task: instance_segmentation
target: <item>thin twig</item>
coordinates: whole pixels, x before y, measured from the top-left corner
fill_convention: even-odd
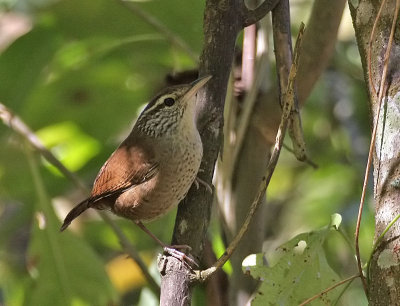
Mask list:
[[[361,260],[359,246],[359,235],[362,216],[362,212],[364,204],[369,174],[370,169],[372,161],[372,157],[375,145],[377,130],[383,99],[384,89],[386,80],[389,61],[390,53],[392,45],[396,24],[398,14],[400,6],[400,0],[396,0],[396,7],[392,24],[390,35],[386,52],[385,52],[381,82],[379,87],[378,96],[377,103],[378,101],[378,107],[373,129],[372,137],[371,139],[368,157],[361,196],[358,214],[355,235],[355,247],[356,251],[357,265],[360,275],[365,293],[368,295],[367,281],[363,273]],[[380,4],[383,5],[384,1]],[[376,17],[379,18],[379,15]]]
[[[139,7],[134,1],[126,0],[117,0],[121,3],[132,12],[141,18],[155,29],[162,34],[174,45],[178,47],[182,50],[187,53],[187,54],[194,62],[198,63],[198,55],[182,38],[172,31],[165,25],[155,17]]]
[[[293,64],[290,69],[288,85],[286,91],[282,96],[283,102],[283,112],[279,128],[277,133],[275,145],[268,164],[265,176],[260,184],[258,192],[251,206],[247,216],[241,228],[224,253],[215,263],[212,267],[202,271],[196,271],[199,280],[204,281],[225,264],[237,247],[243,236],[247,231],[250,223],[255,212],[261,203],[261,199],[265,193],[277,164],[282,146],[288,123],[289,116],[293,106],[294,100],[294,81],[297,71],[301,42],[304,31],[304,25],[302,22],[299,32],[295,47]]]
[[[262,4],[260,4],[257,8],[253,9],[247,9],[246,5],[243,0],[242,18],[243,20],[242,24],[244,28],[248,26],[255,23],[261,19],[269,12],[273,9],[280,0],[264,0]]]
[[[304,161],[302,161],[310,165],[313,169],[317,169],[319,168],[318,164],[313,161],[312,160],[307,157],[309,156],[304,156],[306,157]],[[295,151],[292,148],[285,144],[283,144],[283,146],[286,150],[295,155]]]
[[[316,295],[306,300],[299,305],[299,306],[303,306],[311,302],[325,294],[330,291],[341,285],[351,281],[360,276],[361,275],[357,274],[343,280],[322,291]]]
[[[67,178],[72,182],[83,192],[87,193],[88,191],[85,185],[75,174],[71,172],[45,147],[41,141],[31,129],[16,115],[3,104],[0,101],[0,118],[5,125],[9,127],[29,142],[29,144],[47,160],[51,164],[55,167]],[[123,249],[131,258],[135,260],[144,275],[148,281],[151,289],[155,294],[160,295],[160,289],[157,283],[154,279],[148,272],[147,268],[135,249],[128,239],[109,216],[102,212],[98,211],[98,212],[105,222],[109,224],[120,241]]]

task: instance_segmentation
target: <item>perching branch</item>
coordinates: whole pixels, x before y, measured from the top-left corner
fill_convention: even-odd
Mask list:
[[[9,127],[22,137],[40,154],[51,164],[55,167],[67,178],[72,182],[83,192],[87,193],[88,191],[85,185],[75,174],[71,172],[46,148],[41,141],[31,129],[16,115],[3,104],[0,101],[0,118],[5,125]],[[123,249],[138,265],[149,284],[150,289],[157,295],[159,295],[160,289],[157,283],[149,273],[147,267],[140,257],[138,253],[129,240],[110,217],[105,212],[97,211],[105,222],[109,224],[118,238]]]
[[[280,0],[264,0],[262,4],[260,4],[257,8],[253,9],[248,9],[243,0],[242,17],[242,23],[243,27],[246,27],[257,22],[261,19],[269,12],[275,7]]]

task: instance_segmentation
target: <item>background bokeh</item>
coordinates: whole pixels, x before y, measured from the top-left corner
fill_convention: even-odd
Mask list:
[[[61,1],[49,0],[0,0],[0,101],[24,120],[54,154],[89,187],[102,164],[128,132],[146,101],[164,85],[166,74],[197,68],[195,60],[174,38],[179,37],[196,54],[201,54],[204,1],[139,1],[133,3],[164,25],[170,36],[154,28],[136,12],[116,0]],[[73,205],[87,196],[32,150],[23,138],[4,125],[0,126],[0,305],[69,305],[68,296],[74,296],[72,305],[104,305],[112,301],[116,304],[157,304],[157,298],[146,288],[144,280],[137,268],[122,252],[118,241],[111,229],[93,212],[86,213],[71,226],[71,231],[59,235],[58,229],[62,218]],[[370,130],[368,108],[360,61],[350,19],[346,13],[343,19],[334,55],[328,68],[319,81],[302,111],[303,124],[308,150],[312,160],[319,165],[318,171],[299,162],[287,151],[283,152],[268,192],[268,219],[271,224],[264,247],[267,253],[297,234],[325,226],[334,212],[343,216],[342,230],[352,242],[368,149]],[[357,272],[352,249],[340,235],[332,235],[325,247],[328,260],[334,270],[343,278]],[[140,252],[157,278],[155,263],[159,249],[152,241],[130,222],[116,218],[117,222]],[[372,199],[369,193],[360,236],[362,257],[366,258],[371,250],[374,230]],[[175,216],[174,212],[148,225],[162,241],[170,241]],[[291,1],[294,32],[300,21],[306,21],[312,1]],[[351,285],[342,301],[343,305],[367,305],[358,280]],[[209,234],[215,250],[222,253],[223,249],[219,236],[218,220],[214,219]],[[195,292],[195,303],[202,306],[204,294],[201,288]]]

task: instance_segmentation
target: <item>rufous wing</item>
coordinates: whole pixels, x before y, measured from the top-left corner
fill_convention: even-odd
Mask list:
[[[99,172],[95,180],[93,188],[91,193],[91,197],[94,201],[123,191],[136,185],[142,184],[152,178],[158,172],[158,164],[154,152],[150,146],[146,144],[145,140],[136,138],[128,137],[108,159]]]
[[[120,194],[125,190],[134,186],[144,183],[156,175],[158,170],[158,165],[153,151],[144,142],[132,137],[128,137],[111,156],[103,166],[95,180],[91,196],[80,203],[71,210],[66,217],[60,231],[64,230],[69,226],[72,221],[98,201],[107,197]]]

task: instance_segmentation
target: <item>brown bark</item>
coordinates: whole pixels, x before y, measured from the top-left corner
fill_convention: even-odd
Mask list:
[[[387,80],[383,94],[383,102],[379,119],[373,159],[374,171],[375,228],[375,241],[400,211],[400,189],[398,184],[400,175],[400,140],[399,136],[400,122],[400,37],[400,25],[397,19],[394,39],[388,63]],[[370,97],[369,104],[371,111],[371,126],[376,120],[379,102],[376,95],[381,81],[384,68],[384,58],[389,39],[396,1],[392,0],[387,1],[378,20],[371,50],[370,71],[368,60],[368,51],[369,41],[374,22],[377,17],[381,1],[371,0],[349,1],[349,2],[364,72],[364,76]],[[400,225],[397,221],[387,233],[375,251],[370,264],[368,282],[369,301],[371,305],[396,305],[400,299],[400,260],[399,247]]]
[[[189,269],[188,269],[183,265],[181,260],[170,256],[161,256],[158,260],[158,269],[162,277],[161,288],[160,305],[166,305],[164,306],[174,305],[178,305],[187,306],[191,304],[191,288],[194,280]]]

